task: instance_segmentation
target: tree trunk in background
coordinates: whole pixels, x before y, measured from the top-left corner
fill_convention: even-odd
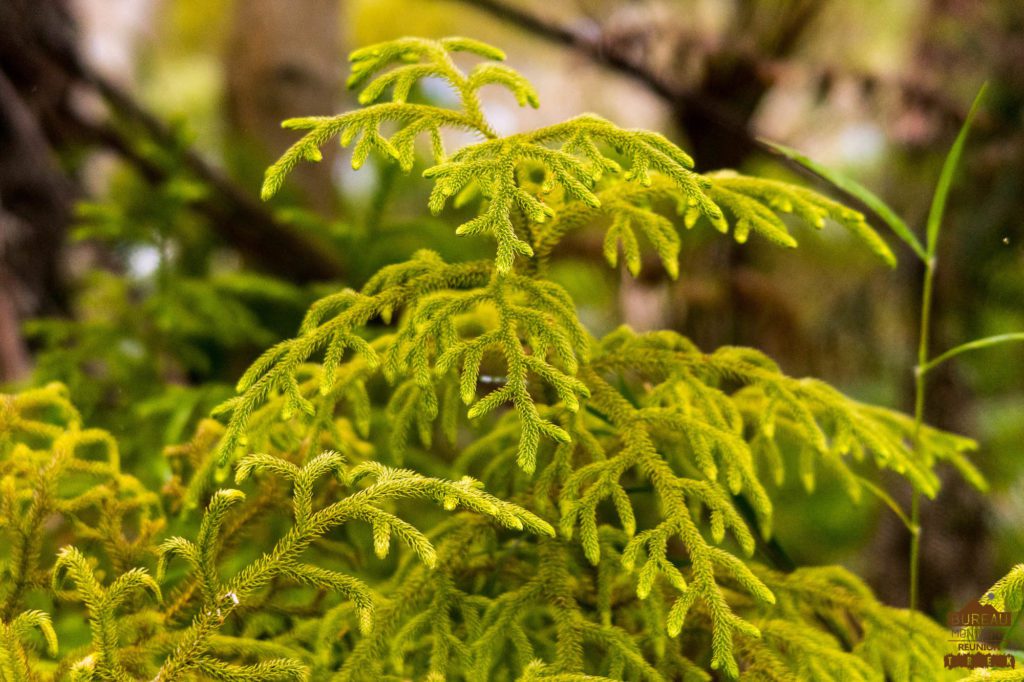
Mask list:
[[[45,43],[47,48],[61,50],[74,43],[74,28],[65,4],[56,0],[33,6],[33,0],[5,0],[0,5],[0,382],[24,379],[30,368],[29,356],[20,332],[21,322],[30,317],[62,310],[65,302],[60,264],[61,248],[72,212],[75,189],[60,167],[50,141],[75,136],[63,123],[69,104],[70,79],[50,62],[36,59],[33,46]]]
[[[0,70],[0,227],[0,266],[6,278],[17,283],[17,289],[9,294],[16,308],[22,315],[59,310],[63,304],[63,294],[59,268],[60,248],[71,214],[71,207],[75,191],[57,163],[56,157],[34,115],[5,74]]]
[[[69,222],[74,192],[59,168],[43,133],[34,117],[4,73],[0,70],[0,381],[11,381],[26,378],[31,366],[20,328],[23,319],[63,308],[63,285],[60,270],[61,245]]]
[[[237,131],[238,137],[229,136],[228,143],[236,173],[246,185],[258,186],[264,168],[271,163],[297,139],[296,132],[281,129],[281,121],[290,117],[333,114],[340,95],[343,58],[341,39],[341,0],[236,0],[232,30],[226,56],[227,88],[227,112],[230,130]],[[326,216],[336,212],[337,199],[331,176],[331,161],[337,152],[325,148],[322,164],[299,164],[287,184],[299,190],[302,205],[312,207]]]

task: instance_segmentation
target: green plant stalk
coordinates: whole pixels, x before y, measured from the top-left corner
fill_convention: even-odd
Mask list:
[[[913,443],[915,450],[920,450],[926,397],[926,367],[928,363],[928,353],[934,290],[934,281],[936,261],[933,253],[924,261],[925,269],[921,306],[919,337],[917,364],[914,371],[915,381],[915,397]],[[909,608],[912,614],[918,604],[920,551],[920,538],[921,534],[920,521],[920,492],[915,488],[912,493],[910,522],[911,542],[909,564]]]
[[[913,446],[916,452],[920,451],[926,393],[926,369],[934,285],[935,265],[936,261],[934,255],[930,255],[925,261],[925,269],[921,308],[917,365],[914,370],[915,386],[915,406],[914,413]],[[909,561],[909,583],[908,628],[912,630],[914,616],[919,602],[919,579],[921,528],[920,520],[921,494],[917,488],[912,488],[909,530],[911,534]],[[914,660],[912,656],[909,663],[908,680],[914,680]]]
[[[954,143],[945,159],[929,212],[926,227],[926,246],[923,261],[925,268],[922,296],[917,365],[915,369],[915,400],[913,442],[914,450],[920,454],[926,392],[926,373],[935,363],[929,363],[929,344],[934,285],[938,246],[944,212],[950,187],[975,115],[987,89],[987,84],[983,84],[976,96]],[[920,492],[914,488],[912,492],[912,504],[911,513],[912,533],[910,555],[910,591],[909,604],[911,619],[918,601],[920,546]]]

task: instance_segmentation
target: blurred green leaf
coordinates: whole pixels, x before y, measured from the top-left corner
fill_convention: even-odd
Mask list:
[[[983,98],[987,88],[987,83],[982,85],[960,130],[956,139],[945,160],[936,190],[934,194],[927,222],[927,258],[934,258],[948,194],[956,168],[959,163],[968,133],[979,105]]]

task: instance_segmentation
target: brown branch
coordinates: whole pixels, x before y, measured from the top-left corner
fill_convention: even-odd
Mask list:
[[[299,282],[339,278],[343,273],[342,262],[327,245],[318,243],[316,239],[276,220],[256,198],[243,190],[221,171],[210,164],[194,149],[182,149],[170,128],[138,103],[133,97],[83,63],[77,62],[71,65],[79,79],[95,88],[118,117],[144,130],[152,140],[165,149],[179,154],[182,165],[211,191],[196,203],[196,208],[210,218],[211,227],[228,243],[263,269]],[[136,152],[134,142],[116,126],[103,126],[104,132],[100,139],[150,176],[161,180],[168,174],[159,164]],[[80,119],[79,124],[88,125]]]
[[[506,21],[535,35],[577,50],[604,66],[637,80],[673,107],[684,106],[704,112],[708,117],[716,119],[720,125],[733,131],[749,140],[751,144],[757,144],[755,140],[736,119],[736,116],[723,107],[704,98],[699,99],[647,65],[631,58],[604,39],[601,34],[591,35],[547,19],[501,0],[454,0],[483,10],[498,19]]]
[[[194,207],[208,217],[211,229],[256,267],[296,282],[337,278],[343,275],[343,263],[332,249],[316,237],[279,221],[250,193],[241,188],[194,150],[181,148],[180,142],[171,129],[121,88],[91,69],[78,55],[69,21],[53,8],[61,4],[40,3],[40,7],[32,0],[4,0],[0,5],[0,71],[8,73],[24,98],[34,92],[40,77],[47,75],[65,79],[68,85],[96,94],[111,111],[111,121],[89,120],[74,106],[59,107],[42,117],[48,137],[57,145],[67,137],[68,131],[86,134],[90,141],[104,144],[121,155],[154,182],[169,177],[170,171],[159,163],[137,152],[137,140],[131,135],[140,135],[181,161],[182,165],[208,188],[207,196]]]

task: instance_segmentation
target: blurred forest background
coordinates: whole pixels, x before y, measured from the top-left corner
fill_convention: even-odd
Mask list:
[[[404,35],[468,35],[499,46],[540,91],[541,111],[521,110],[498,91],[485,105],[502,132],[535,127],[590,110],[623,125],[660,129],[693,154],[701,170],[726,167],[793,179],[795,170],[760,149],[758,137],[782,142],[858,179],[890,202],[913,227],[922,225],[945,153],[983,80],[992,84],[953,189],[939,265],[935,351],[979,336],[1024,330],[1024,1],[1007,0],[247,0],[3,0],[0,4],[0,382],[8,387],[57,380],[68,384],[88,423],[111,430],[123,442],[124,458],[152,463],[151,483],[164,481],[160,447],[186,439],[196,420],[224,398],[243,369],[264,347],[293,334],[307,304],[339,286],[359,287],[374,270],[426,246],[458,260],[489,252],[491,244],[453,236],[461,216],[423,217],[429,184],[390,165],[370,164],[356,174],[342,152],[296,171],[283,196],[264,206],[256,197],[263,170],[296,136],[278,125],[289,116],[329,114],[353,105],[344,90],[348,49]],[[686,234],[680,280],[671,283],[653,266],[640,281],[621,277],[602,262],[600,242],[578,237],[556,275],[575,297],[592,332],[604,333],[623,320],[638,329],[674,327],[708,350],[724,344],[750,344],[769,352],[789,374],[814,374],[863,399],[909,410],[921,272],[905,247],[897,270],[885,270],[837,231],[803,235],[798,251]],[[1024,556],[1024,353],[1011,344],[948,362],[933,381],[927,419],[933,424],[973,436],[983,444],[977,460],[994,489],[984,498],[950,474],[939,499],[924,506],[923,605],[938,615],[975,597]],[[796,490],[779,506],[778,541],[797,562],[842,562],[868,578],[882,600],[905,604],[908,534],[887,507],[868,500],[853,508],[835,481],[823,480],[812,497]],[[424,87],[416,96],[445,103],[451,93]],[[910,493],[891,480],[891,494],[906,505]]]

